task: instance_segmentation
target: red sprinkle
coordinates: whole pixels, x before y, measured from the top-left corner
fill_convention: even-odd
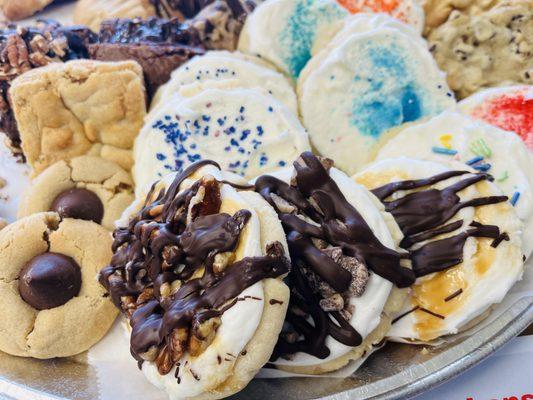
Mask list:
[[[473,110],[471,114],[474,118],[479,119],[506,130],[513,131],[519,134],[530,150],[533,150],[533,98],[526,98],[521,92],[513,95],[505,95],[495,98]]]

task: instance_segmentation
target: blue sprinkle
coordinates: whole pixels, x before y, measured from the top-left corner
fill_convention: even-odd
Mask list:
[[[286,162],[282,160],[283,161],[279,161],[278,164],[281,168],[282,167],[286,166]]]
[[[473,166],[473,168],[479,171],[485,172],[491,169],[491,164],[487,163],[483,163],[485,164],[481,164]]]
[[[230,152],[231,148],[230,146],[227,146],[223,149],[227,152]]]
[[[203,115],[202,118],[203,121],[205,122],[209,122],[211,118],[211,117],[207,115]]]
[[[171,116],[167,115],[166,116],[165,114],[164,119],[168,121],[171,120]]]
[[[484,157],[480,156],[477,156],[466,162],[466,164],[471,166],[478,163],[479,162],[484,160]]]
[[[518,191],[514,193],[510,201],[510,202],[513,206],[517,206],[516,205],[519,199],[521,194]]]
[[[242,105],[239,111],[240,113],[244,113],[245,109],[244,105],[243,107]]]
[[[271,106],[269,106],[268,109],[269,112],[273,112],[273,107]]]
[[[245,130],[243,131],[242,131],[240,139],[241,141],[246,140],[246,139],[250,134],[251,133],[250,130]]]
[[[158,153],[157,152],[156,157],[159,161],[162,161],[166,159],[167,158],[164,154],[160,153]]]
[[[257,129],[256,127],[258,135],[261,136],[264,134],[264,131],[262,126],[257,126]]]
[[[233,146],[238,147],[239,145],[238,141],[233,138],[230,140],[230,144]]]
[[[441,147],[432,147],[432,150],[434,153],[448,155],[455,155],[458,153],[457,150],[449,149]]]
[[[225,122],[225,120],[221,118],[219,118],[218,117],[217,122],[220,126],[223,126]]]
[[[268,162],[268,158],[265,153],[262,153],[260,157],[260,166],[264,166]]]

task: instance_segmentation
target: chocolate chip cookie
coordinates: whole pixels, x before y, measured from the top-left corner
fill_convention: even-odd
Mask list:
[[[527,84],[533,84],[533,2],[529,0],[506,1],[489,10],[478,15],[471,15],[458,11],[453,11],[446,22],[432,32],[429,36],[430,48],[441,69],[448,73],[448,84],[457,93],[458,97],[463,98],[477,91],[481,88],[522,83]]]
[[[58,161],[88,154],[114,161],[127,170],[131,169],[132,161],[131,151],[134,140],[143,124],[143,120],[146,110],[146,99],[142,68],[134,61],[116,62],[103,62],[88,60],[76,60],[65,63],[55,63],[26,72],[13,81],[10,91],[10,98],[15,118],[19,129],[24,155],[36,174]]]
[[[63,218],[72,218],[93,221],[110,230],[114,230],[114,223],[120,216],[123,211],[134,199],[132,178],[128,173],[116,164],[110,161],[96,157],[88,156],[81,156],[68,161],[60,161],[49,167],[34,180],[31,187],[27,190],[20,204],[18,214],[20,218],[36,213],[48,211],[55,211]]]
[[[61,219],[57,213],[48,212],[31,215],[12,224],[0,231],[0,296],[3,306],[0,321],[0,350],[12,355],[44,359],[71,356],[85,351],[101,339],[111,326],[118,313],[95,278],[100,268],[110,261],[112,239],[108,231],[93,222],[70,219]]]

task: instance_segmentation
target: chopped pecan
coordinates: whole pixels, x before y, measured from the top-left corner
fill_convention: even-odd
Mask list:
[[[151,288],[146,288],[138,297],[136,301],[136,305],[137,307],[143,304],[144,304],[153,298],[153,289]]]
[[[344,309],[344,300],[342,296],[337,293],[327,298],[321,299],[319,303],[321,308],[326,312],[339,311],[340,311]]]
[[[182,328],[177,328],[173,330],[173,331],[170,337],[170,347],[171,359],[175,364],[180,360],[187,349],[187,343],[189,335],[188,329]]]
[[[203,353],[208,346],[212,343],[215,338],[217,330],[221,324],[221,319],[218,317],[214,317],[200,324],[193,324],[192,334],[189,341],[189,353],[193,356],[198,356]]]
[[[187,221],[188,224],[194,220],[199,216],[203,216],[213,214],[218,212],[221,204],[220,189],[219,183],[212,175],[207,175],[202,178],[196,195],[190,200]]]
[[[159,374],[164,375],[168,374],[172,370],[174,363],[171,358],[171,354],[167,345],[165,345],[160,348],[155,361]]]

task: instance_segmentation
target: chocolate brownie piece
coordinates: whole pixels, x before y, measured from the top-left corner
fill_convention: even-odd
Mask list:
[[[146,20],[136,19],[130,20],[116,19],[103,21],[99,35],[99,42],[90,44],[88,48],[90,57],[97,60],[106,61],[135,60],[143,67],[148,94],[152,96],[161,84],[166,83],[170,77],[171,72],[194,56],[205,53],[205,49],[201,42],[198,32],[191,25],[182,23],[177,19],[166,20],[164,19],[150,18]]]
[[[6,133],[10,141],[11,147],[15,153],[20,153],[20,138],[15,119],[9,101],[9,90],[11,82],[20,75],[32,69],[46,65],[53,62],[61,62],[88,57],[87,44],[96,41],[96,35],[87,28],[81,26],[63,27],[53,21],[41,19],[35,27],[24,28],[11,24],[4,29],[0,30],[0,130]]]

